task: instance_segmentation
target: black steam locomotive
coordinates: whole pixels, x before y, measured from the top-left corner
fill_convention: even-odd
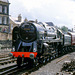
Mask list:
[[[75,41],[75,34],[73,32],[74,37],[73,35],[74,40],[72,40],[72,35],[71,33],[67,34],[63,34],[62,31],[54,27],[55,26],[50,26],[49,24],[45,23],[40,23],[42,22],[37,23],[33,22],[26,22],[22,23],[20,26],[16,26],[13,30],[12,37],[12,52],[9,54],[15,57],[17,57],[17,63],[19,67],[23,62],[30,64],[29,65],[40,63],[44,63],[43,62],[47,60],[45,59],[49,60],[53,58],[57,57],[62,54],[65,53],[67,53],[69,50],[70,48],[70,50],[75,47],[75,42],[73,44],[72,41]]]

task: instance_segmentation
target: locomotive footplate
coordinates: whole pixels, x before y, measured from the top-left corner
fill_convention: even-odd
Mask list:
[[[21,57],[30,58],[30,56],[31,54],[35,56],[33,57],[36,58],[37,54],[37,52],[11,52],[12,54],[12,56],[19,57],[17,56]]]

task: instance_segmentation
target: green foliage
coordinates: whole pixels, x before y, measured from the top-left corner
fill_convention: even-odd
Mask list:
[[[61,29],[63,32],[68,32],[68,28],[64,26],[62,26]]]

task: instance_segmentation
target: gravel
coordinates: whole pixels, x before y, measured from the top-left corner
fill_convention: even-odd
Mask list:
[[[28,75],[74,75],[71,73],[65,72],[61,72],[61,70],[62,66],[65,61],[70,61],[70,60],[75,58],[75,52],[68,54],[54,60],[53,60],[49,63],[38,69],[37,71],[33,72],[30,74]]]

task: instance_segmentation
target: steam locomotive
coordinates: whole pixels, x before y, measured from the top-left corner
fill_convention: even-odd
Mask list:
[[[62,54],[69,52],[70,50],[74,50],[75,46],[75,33],[68,32],[70,33],[66,34],[63,34],[61,30],[58,29],[53,26],[48,25],[50,24],[39,22],[40,23],[30,22],[25,22],[23,23],[19,26],[14,27],[12,35],[12,50],[10,54],[12,56],[17,57],[17,65],[20,66],[23,62],[24,64],[24,62],[29,64],[30,65],[36,64],[39,63],[44,63],[42,62],[47,61],[44,59],[48,58],[46,59],[48,60],[51,59],[55,58]]]

